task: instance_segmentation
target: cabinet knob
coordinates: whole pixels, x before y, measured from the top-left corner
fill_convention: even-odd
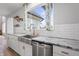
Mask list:
[[[23,49],[25,49],[25,46],[23,46]]]
[[[68,55],[69,53],[64,51],[60,51],[63,53]]]

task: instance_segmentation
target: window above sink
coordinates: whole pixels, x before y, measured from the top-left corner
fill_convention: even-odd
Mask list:
[[[40,4],[36,6],[28,11],[27,12],[27,19],[26,24],[28,25],[26,25],[28,29],[33,28],[31,29],[36,28],[38,30],[45,30],[49,31],[54,30],[54,19],[53,21],[54,16],[53,18],[54,12],[53,13],[54,10],[53,5],[54,7],[53,3],[46,3],[44,4]]]

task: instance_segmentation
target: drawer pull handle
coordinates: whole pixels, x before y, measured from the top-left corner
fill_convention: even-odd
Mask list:
[[[60,51],[63,53],[68,55],[69,53],[64,51]]]

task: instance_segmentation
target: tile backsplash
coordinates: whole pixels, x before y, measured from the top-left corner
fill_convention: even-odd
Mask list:
[[[55,25],[55,27],[54,31],[40,31],[40,35],[48,36],[55,37],[67,38],[74,39],[78,39],[79,41],[79,26],[78,28],[79,24],[63,24],[61,25]]]

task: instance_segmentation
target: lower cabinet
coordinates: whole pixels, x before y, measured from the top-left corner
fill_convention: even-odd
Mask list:
[[[14,36],[10,35],[8,35],[8,47],[12,48],[13,50],[14,48]]]
[[[24,43],[25,49],[25,56],[32,56],[32,45]]]
[[[23,42],[19,41],[19,54],[22,56],[32,56],[32,46]]]
[[[19,51],[19,54],[22,56],[26,55],[25,54],[25,48],[24,43],[19,41],[18,45],[19,43],[19,49],[18,47]]]
[[[18,54],[18,49],[19,51],[18,46],[19,46],[18,43],[18,37],[14,36],[13,38],[13,42],[14,46],[13,44],[13,48]]]
[[[64,56],[55,52],[53,52],[53,56]]]
[[[79,51],[77,51],[70,49],[66,48],[53,45],[53,56],[79,56]]]
[[[12,49],[22,56],[32,56],[32,45],[24,43],[25,42],[18,41],[18,37],[13,35],[7,35],[7,37],[8,47],[12,48]]]
[[[14,50],[18,53],[18,49],[19,51],[18,46],[19,46],[18,43],[18,37],[17,36],[9,35],[7,37],[8,46]]]
[[[32,56],[32,45],[23,42],[24,42],[18,41],[18,37],[13,35],[7,35],[7,42],[8,42],[8,46],[17,52],[18,54],[20,54],[21,56]],[[52,49],[53,52],[52,53],[53,53],[53,56],[79,56],[79,51],[76,51],[71,49],[65,48],[64,47],[56,46],[56,45],[53,45],[53,49]],[[41,47],[41,48],[39,48],[40,49],[39,52],[40,52],[41,48],[44,48],[46,45],[45,46],[41,44],[38,46]],[[36,51],[35,51],[35,47],[33,46],[34,50],[33,52],[35,53]],[[47,48],[48,46],[46,47]],[[48,50],[47,50],[48,51]],[[35,52],[34,51],[35,51]],[[46,53],[46,52],[45,52]]]
[[[7,41],[8,47],[11,47],[12,49],[13,42],[12,44],[11,36],[9,35],[7,35]]]

